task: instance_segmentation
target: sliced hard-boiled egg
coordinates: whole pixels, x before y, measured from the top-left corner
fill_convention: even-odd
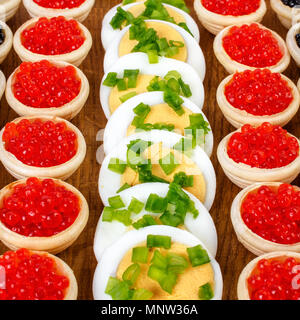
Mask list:
[[[112,19],[116,16],[118,7],[122,6],[122,9],[131,13],[135,18],[139,16],[144,12],[146,8],[145,3],[147,1],[142,1],[138,3],[133,3],[123,6],[119,4],[108,11],[103,19],[102,26],[101,36],[102,44],[105,50],[108,48],[114,38],[118,35],[122,28],[115,28],[111,25]],[[199,43],[200,37],[198,26],[194,20],[189,14],[182,10],[171,5],[163,4],[163,6],[168,13],[171,18],[173,18],[176,24],[185,23],[187,27],[198,43]]]
[[[95,272],[93,282],[93,294],[95,300],[130,299],[151,300],[194,300],[201,299],[222,300],[223,280],[219,265],[203,243],[190,232],[172,227],[159,225],[146,227],[142,229],[128,232],[112,245],[105,250]],[[130,280],[129,284],[121,281]],[[168,273],[164,267],[169,268]],[[132,258],[135,262],[133,266]],[[199,257],[200,260],[194,259]]]
[[[138,127],[133,121],[136,116],[135,109],[141,104],[148,105],[151,109],[144,121],[143,124],[152,124],[169,125],[174,126],[173,131],[181,135],[185,135],[185,129],[190,126],[190,115],[198,115],[205,121],[204,125],[209,125],[209,130],[205,136],[205,140],[204,149],[209,156],[211,155],[213,148],[213,134],[211,130],[206,117],[202,111],[191,100],[181,97],[183,100],[182,108],[184,109],[184,113],[180,115],[173,110],[164,100],[164,93],[156,91],[137,95],[123,103],[112,115],[109,119],[104,132],[104,151],[107,155],[114,147],[118,145],[121,140],[126,137],[143,130],[142,126]]]
[[[183,187],[198,198],[209,211],[215,198],[216,186],[216,178],[214,169],[210,160],[206,153],[200,146],[192,144],[192,140],[175,133],[162,130],[153,130],[148,132],[141,132],[130,136],[122,140],[104,159],[100,170],[98,186],[99,188],[99,193],[103,203],[107,203],[108,199],[116,194],[119,189],[145,182],[161,182],[170,183],[177,179],[182,175],[192,179]]]
[[[205,78],[205,60],[201,49],[198,43],[189,32],[174,24],[165,21],[157,20],[145,20],[147,30],[155,30],[161,42],[160,47],[160,51],[159,55],[167,56],[173,59],[185,62],[191,65],[199,75],[202,80]],[[140,43],[137,40],[131,39],[130,30],[135,25],[130,25],[126,27],[117,35],[108,48],[105,54],[104,61],[104,72],[106,73],[117,61],[122,56],[135,52],[142,52],[147,51],[150,64],[153,65],[157,62],[155,57],[150,58],[153,53],[152,48],[153,44],[146,43],[145,46],[139,44],[139,48],[135,47]],[[165,47],[169,45],[173,46],[171,48]],[[151,49],[147,50],[148,46]],[[142,32],[136,32],[140,34]],[[171,52],[169,54],[165,52]]]
[[[131,214],[132,224],[127,225],[115,219],[111,221],[105,218],[103,212],[100,218],[97,227],[94,242],[94,250],[96,258],[99,261],[105,249],[121,238],[126,232],[128,232],[134,228],[138,228],[141,226],[135,226],[134,223],[140,220],[146,215],[150,215],[156,220],[157,224],[164,224],[158,219],[163,213],[156,213],[146,210],[145,205],[151,194],[155,194],[162,198],[167,196],[169,189],[169,185],[164,183],[156,183],[146,183],[140,184],[122,191],[115,195],[120,196],[126,208],[130,207],[131,202],[134,203],[135,199],[139,201],[142,206],[139,208],[142,208],[140,212]],[[194,204],[197,211],[198,211],[198,215],[194,217],[193,214],[188,212],[185,217],[183,224],[179,224],[177,227],[186,229],[200,239],[206,246],[213,256],[215,256],[217,249],[217,236],[214,223],[208,211],[198,199],[187,191],[185,192]],[[109,201],[103,204],[109,206]]]
[[[131,53],[120,58],[116,62],[107,72],[103,77],[100,88],[100,100],[102,108],[106,117],[109,118],[112,113],[121,105],[125,96],[128,101],[130,99],[130,95],[134,96],[148,91],[147,87],[149,86],[151,81],[156,77],[163,80],[169,72],[175,71],[179,73],[184,83],[186,83],[190,88],[192,95],[188,98],[192,101],[202,110],[204,99],[204,87],[201,79],[195,70],[189,65],[181,61],[163,57],[159,57],[159,62],[155,64],[149,64],[147,55],[143,53]],[[105,81],[109,75],[116,73],[118,78],[123,78],[125,70],[136,70],[138,73],[136,81],[136,85],[132,88],[128,88],[125,90],[121,90],[116,86],[109,86],[105,85]]]

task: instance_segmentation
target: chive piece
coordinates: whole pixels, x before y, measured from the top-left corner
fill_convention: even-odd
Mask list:
[[[183,82],[182,78],[180,77],[178,80],[178,82],[182,91],[184,97],[190,97],[192,96],[192,92],[191,91],[190,86]]]
[[[117,158],[111,158],[108,167],[108,169],[114,172],[119,174],[123,174],[125,171],[127,166],[126,162],[121,160]]]
[[[184,110],[182,107],[182,103],[184,102],[177,93],[172,90],[168,88],[164,91],[164,101],[180,116],[184,114]]]
[[[167,82],[167,87],[178,94],[180,94],[180,86],[178,81],[174,78],[170,78]]]
[[[114,216],[113,219],[118,221],[122,223],[126,226],[130,226],[132,223],[131,216],[131,212],[125,209],[121,210],[117,210],[114,212]]]
[[[141,212],[144,206],[144,203],[133,197],[128,208],[129,211],[134,213],[137,214]]]
[[[130,296],[130,291],[129,284],[116,278],[110,277],[107,284],[106,288],[105,293],[111,296],[113,300],[129,300]]]
[[[164,277],[160,283],[160,285],[162,289],[170,294],[172,294],[173,287],[176,285],[177,279],[177,275],[173,273],[168,272],[165,277]]]
[[[183,257],[177,254],[173,253],[168,253],[167,257],[168,265],[168,271],[172,273],[178,274],[182,274],[184,271],[188,266],[188,261]]]
[[[154,218],[150,215],[144,215],[143,217],[134,223],[133,222],[133,227],[136,229],[138,229],[153,225],[157,225],[157,223]]]
[[[185,22],[180,22],[179,24],[178,22],[178,26],[182,27],[183,29],[187,31],[190,35],[194,37],[194,36],[190,30]]]
[[[132,300],[150,300],[153,295],[154,294],[150,291],[146,289],[141,288],[139,289],[134,290],[133,295],[131,299]]]
[[[148,277],[160,283],[166,276],[166,271],[161,269],[160,268],[153,265],[150,265],[148,272]]]
[[[168,266],[168,259],[162,255],[159,251],[160,250],[155,250],[153,257],[151,261],[151,264],[158,268],[165,270],[167,270]]]
[[[170,131],[174,131],[175,127],[174,125],[161,123],[149,124],[151,123],[144,123],[137,126],[136,125],[136,130],[137,132],[142,131],[160,130]]]
[[[173,70],[169,71],[165,76],[164,78],[167,82],[170,78],[171,79],[175,78],[173,79],[177,80],[180,78],[181,78],[181,74],[177,71],[176,70]]]
[[[194,267],[209,263],[210,261],[210,259],[206,250],[203,249],[201,245],[197,245],[197,246],[189,248],[187,248],[187,252],[191,263],[193,267]]]
[[[210,300],[214,297],[214,293],[212,288],[210,284],[211,283],[207,283],[201,286],[200,286],[198,295],[200,300]]]
[[[128,183],[124,183],[117,191],[116,193],[119,193],[131,187]]]
[[[147,263],[148,260],[149,250],[147,247],[134,247],[132,251],[132,257],[131,259],[133,263]]]
[[[133,126],[137,127],[141,126],[144,122],[147,116],[150,112],[151,109],[150,106],[143,103],[141,103],[133,109],[134,112],[137,116],[133,119],[132,124]]]
[[[147,238],[147,247],[150,248],[155,247],[159,247],[167,249],[170,249],[171,245],[171,237],[167,236],[153,235],[148,235]]]
[[[162,223],[162,224],[174,227],[177,227],[184,224],[184,218],[177,214],[171,214],[168,212],[166,212],[160,216],[160,220]]]
[[[160,166],[166,175],[170,175],[178,166],[179,164],[176,160],[174,154],[170,152],[169,154],[159,160],[159,162]]]
[[[188,207],[188,212],[192,213],[194,218],[197,218],[199,214],[199,212],[196,208],[194,203],[191,199]]]
[[[145,206],[145,210],[150,212],[157,213],[161,213],[165,211],[167,207],[168,202],[166,198],[159,197],[157,194],[150,194],[148,198]]]
[[[134,285],[137,279],[141,272],[141,268],[139,264],[135,263],[131,265],[125,270],[125,271],[122,276],[123,281],[128,281],[131,287],[132,286]]]
[[[173,182],[179,185],[183,188],[189,187],[193,187],[194,181],[194,176],[190,175],[189,176],[184,172],[180,172],[174,175],[174,177]]]
[[[136,2],[136,0],[123,0],[122,5],[124,6],[128,4]]]
[[[118,81],[117,77],[117,73],[113,72],[109,72],[107,76],[103,83],[103,85],[110,87],[115,87],[113,86],[117,85],[117,81]]]
[[[117,209],[124,208],[125,206],[125,205],[121,197],[118,195],[119,196],[110,197],[108,200],[109,203],[112,208]]]
[[[190,11],[188,7],[187,8],[186,4],[184,0],[162,0],[163,3],[164,1],[164,3],[172,5],[188,13],[190,13]]]
[[[113,218],[114,208],[108,207],[104,207],[102,214],[102,221],[107,222],[112,222]]]
[[[124,79],[117,79],[117,86],[119,91],[124,91],[128,88],[127,87],[126,83]]]
[[[126,69],[125,71],[124,69],[124,78],[127,78],[128,80],[128,88],[136,88],[137,84],[137,82],[138,76],[140,71],[137,69],[130,70]]]
[[[133,97],[137,95],[137,93],[135,92],[130,92],[124,95],[119,98],[122,103],[126,102],[128,100]]]
[[[155,50],[149,50],[145,53],[147,53],[149,62],[151,64],[155,64],[159,62],[158,52]]]

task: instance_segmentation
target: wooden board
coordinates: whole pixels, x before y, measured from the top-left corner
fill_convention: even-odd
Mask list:
[[[72,122],[80,128],[86,140],[87,146],[87,155],[82,167],[67,181],[82,191],[88,202],[90,209],[90,216],[88,224],[81,236],[70,248],[58,255],[67,262],[74,271],[79,285],[79,299],[93,299],[92,292],[92,282],[96,262],[93,252],[93,240],[96,227],[102,208],[97,189],[98,172],[100,167],[96,160],[96,151],[101,145],[101,141],[96,141],[96,134],[105,127],[106,120],[99,103],[99,89],[100,81],[103,75],[103,63],[104,51],[101,45],[100,35],[102,19],[107,10],[121,1],[115,0],[96,0],[95,6],[87,19],[84,23],[93,35],[93,47],[87,58],[80,67],[89,79],[91,91],[89,98],[83,110]],[[236,288],[239,275],[244,266],[255,257],[250,253],[238,242],[230,221],[230,206],[239,189],[226,178],[216,158],[216,147],[223,137],[235,129],[227,122],[218,108],[215,96],[218,85],[226,76],[226,72],[214,56],[212,47],[214,36],[208,32],[199,24],[201,36],[200,44],[206,58],[207,72],[204,84],[206,93],[204,111],[210,122],[215,136],[215,147],[212,157],[212,161],[216,171],[217,179],[217,195],[213,206],[210,212],[215,222],[217,228],[219,244],[217,258],[222,270],[224,279],[224,299],[236,299]],[[284,38],[287,31],[281,24],[269,7],[268,12],[263,21],[264,25],[278,32]],[[12,49],[6,60],[2,63],[1,68],[7,78],[20,63],[18,56]],[[0,122],[1,128],[7,122],[17,117],[16,113],[8,106],[4,96],[1,101]],[[19,11],[8,23],[13,32],[30,17],[22,5]],[[285,128],[296,136],[300,137],[300,112]],[[1,188],[14,180],[1,164],[0,169],[0,184]],[[299,79],[299,72],[296,64],[292,62],[285,74],[295,82]],[[192,11],[192,16],[196,19],[191,0],[186,0]],[[0,243],[0,255],[8,249]],[[294,184],[300,185],[299,176]]]

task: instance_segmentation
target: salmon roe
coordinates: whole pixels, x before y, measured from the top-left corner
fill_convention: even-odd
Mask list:
[[[0,257],[0,265],[5,271],[5,289],[0,289],[0,300],[63,300],[66,294],[66,290],[69,286],[69,279],[59,271],[55,260],[43,253],[34,253],[26,249],[20,249],[16,251],[8,251]]]
[[[223,46],[226,52],[230,57],[232,59],[244,65],[259,68],[269,67],[277,64],[282,59],[283,55],[277,40],[269,30],[262,28],[257,23],[253,23],[249,25],[235,26],[231,27],[228,33],[223,38]]]
[[[299,156],[299,145],[298,141],[295,137],[291,136],[281,127],[277,125],[275,126],[267,122],[258,127],[252,127],[251,125],[247,124],[242,127],[240,132],[236,132],[229,138],[227,149],[228,156],[234,161],[238,163],[243,163],[252,167],[267,169],[277,168],[285,166],[289,164]]]
[[[56,1],[50,0],[32,0],[37,4],[45,8],[58,9],[70,9],[78,7],[83,3],[86,1],[84,0],[62,0]]]
[[[33,63],[31,62],[23,62],[20,66],[14,77],[12,88],[15,98],[25,105],[35,108],[58,108],[72,101],[79,94],[81,86],[81,80],[78,78],[76,69],[72,66],[57,66],[51,62],[43,59],[42,61]]]
[[[268,69],[257,69],[253,71],[247,70],[243,72],[234,74],[230,82],[225,87],[224,93],[229,103],[236,108],[256,116],[273,115],[281,112],[288,108],[293,99],[292,89],[288,86],[288,82],[283,79],[279,73],[273,73]]]
[[[10,195],[3,199],[2,207],[0,209],[0,219],[3,224],[12,231],[25,236],[32,237],[49,237],[59,233],[71,226],[77,218],[80,211],[80,207],[79,198],[71,191],[67,190],[64,186],[57,184],[54,180],[50,179],[39,180],[38,178],[28,178],[26,182],[13,187]]]
[[[296,190],[290,184],[282,184],[277,188],[266,186],[262,186],[247,195],[241,205],[241,215],[244,222],[254,233],[265,239],[276,243],[285,244],[294,244],[300,242],[300,189]]]
[[[246,15],[250,14],[254,12],[259,8],[261,0],[202,0],[202,3],[205,8],[210,11],[218,14],[225,15],[239,16]]]
[[[292,257],[278,257],[280,258],[266,259],[261,259],[256,266],[247,281],[249,294],[251,300],[300,300],[300,262]]]
[[[24,119],[17,123],[14,122],[6,124],[2,137],[6,150],[14,155],[19,160],[26,165],[38,167],[50,167],[62,164],[73,158],[77,151],[77,136],[75,132],[67,127],[65,122],[42,121],[41,119],[36,119],[31,121]]]
[[[29,27],[22,31],[21,36],[21,43],[26,49],[36,54],[51,55],[57,55],[69,53],[81,47],[85,40],[83,33],[77,21],[73,19],[68,20],[64,17],[60,16],[51,18],[41,17],[34,25]]]

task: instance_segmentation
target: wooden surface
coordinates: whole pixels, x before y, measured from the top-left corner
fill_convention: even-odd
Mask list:
[[[79,286],[79,299],[93,299],[92,292],[92,285],[93,275],[96,264],[93,252],[93,240],[96,226],[102,209],[102,205],[97,190],[98,173],[100,167],[96,160],[96,152],[102,143],[96,140],[97,133],[105,127],[106,120],[99,103],[99,87],[103,72],[102,68],[104,51],[101,45],[100,34],[102,18],[107,10],[121,1],[115,0],[96,0],[95,6],[84,24],[91,31],[93,38],[93,46],[91,52],[80,67],[86,75],[90,83],[90,95],[86,105],[79,115],[72,121],[82,132],[87,142],[87,156],[81,167],[68,181],[82,192],[88,201],[90,209],[90,215],[88,225],[78,240],[68,249],[58,255],[74,270]],[[226,178],[216,158],[216,148],[221,139],[235,129],[225,120],[217,105],[215,95],[217,86],[227,75],[225,71],[215,58],[212,47],[214,36],[209,33],[199,24],[201,36],[200,44],[206,59],[207,71],[204,83],[206,95],[204,111],[211,124],[215,139],[215,145],[212,160],[217,176],[217,195],[213,206],[210,212],[213,218],[217,228],[219,244],[216,260],[220,263],[224,279],[224,299],[236,299],[236,288],[239,275],[245,265],[254,258],[253,254],[249,253],[237,240],[230,221],[230,206],[239,189]],[[268,12],[263,21],[264,25],[278,32],[281,36],[285,37],[287,32],[269,7]],[[12,49],[6,60],[2,63],[1,68],[7,78],[20,63],[18,56]],[[7,122],[18,116],[8,105],[3,95],[1,102],[0,124],[2,128]],[[15,16],[8,23],[13,32],[30,17],[22,5]],[[300,137],[300,115],[298,111],[298,115],[285,127],[296,136]],[[1,188],[14,180],[1,165],[0,170],[0,184]],[[295,82],[299,79],[299,71],[293,61],[285,74]],[[196,19],[191,0],[186,0],[192,11],[192,16]],[[0,244],[0,254],[7,250],[4,245]],[[299,176],[294,184],[300,185]]]

